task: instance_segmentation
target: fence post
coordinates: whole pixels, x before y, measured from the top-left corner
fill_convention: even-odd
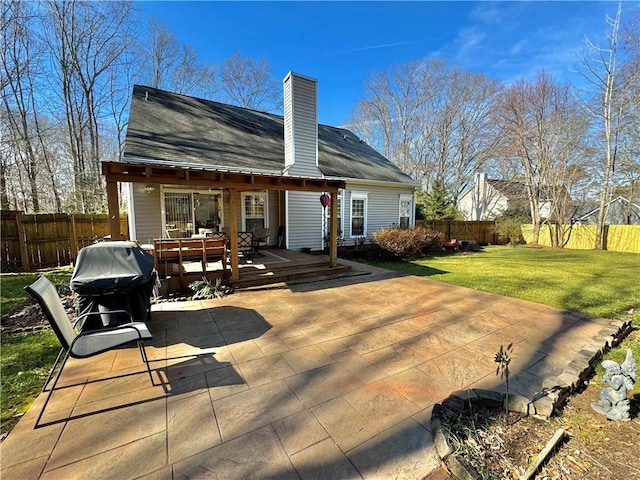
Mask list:
[[[26,234],[24,229],[23,220],[23,213],[19,210],[16,214],[16,221],[19,241],[21,262],[22,270],[26,272],[31,271],[31,269],[27,247],[26,238]]]
[[[76,226],[75,218],[75,214],[69,215],[71,234],[70,244],[71,252],[71,257],[74,264],[78,254],[78,240]]]

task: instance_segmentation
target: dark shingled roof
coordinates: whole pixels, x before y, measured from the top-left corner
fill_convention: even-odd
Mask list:
[[[524,199],[528,198],[528,194],[526,186],[523,182],[508,180],[487,179],[487,183],[489,184],[502,194],[511,200],[515,200]]]
[[[124,155],[126,161],[160,162],[174,165],[187,164],[204,168],[216,168],[254,172],[263,171],[281,173],[284,167],[284,122],[282,116],[260,112],[220,103],[177,94],[149,87],[136,85],[133,91]],[[387,159],[346,129],[322,125],[318,125],[318,157],[319,167],[324,176],[348,179],[358,179],[416,184],[413,180]]]

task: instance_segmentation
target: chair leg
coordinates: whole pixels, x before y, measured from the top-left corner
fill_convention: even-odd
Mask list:
[[[34,429],[39,427],[39,423],[44,413],[46,407],[58,382],[59,379],[69,357],[66,353],[65,356],[61,364],[60,368],[48,393],[43,406],[35,422]]]
[[[45,382],[41,391],[43,392],[46,391],[46,388],[48,384],[52,377],[57,365],[65,351],[62,347],[55,360],[53,365]]]
[[[155,385],[151,371],[148,358],[146,352],[145,346],[143,341],[139,341],[137,342],[142,359],[146,366],[152,385],[155,386]]]

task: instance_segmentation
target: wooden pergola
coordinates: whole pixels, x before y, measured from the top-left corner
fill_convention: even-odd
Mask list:
[[[341,180],[331,180],[327,179],[220,170],[178,166],[168,166],[152,164],[117,162],[102,162],[102,174],[106,177],[107,194],[111,239],[120,241],[118,182],[196,186],[226,189],[229,193],[230,222],[229,227],[229,247],[231,251],[231,279],[236,281],[239,277],[237,229],[237,208],[240,192],[251,190],[301,191],[325,193],[331,194],[330,211],[330,232],[338,232],[337,219],[338,191],[345,188],[345,182]],[[329,265],[332,269],[337,266],[337,235],[330,235]]]

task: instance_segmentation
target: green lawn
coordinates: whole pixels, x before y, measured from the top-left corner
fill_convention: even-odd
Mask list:
[[[33,333],[23,333],[7,335],[3,335],[1,357],[1,386],[2,390],[1,421],[0,429],[2,433],[9,431],[17,421],[16,415],[26,412],[35,398],[38,396],[46,378],[60,348],[60,343],[51,329]]]
[[[540,249],[504,246],[490,246],[484,248],[481,252],[440,256],[408,262],[388,263],[375,263],[375,265],[408,274],[425,277],[444,282],[531,301],[596,316],[611,318],[625,314],[632,307],[640,311],[640,254],[600,251]]]
[[[18,420],[15,416],[25,412],[39,393],[60,348],[60,344],[55,335],[50,329],[33,333],[3,334],[0,361],[1,417],[0,433],[4,434],[9,431]],[[23,290],[24,286],[33,282],[39,275],[31,273],[24,274],[5,274],[0,276],[0,307],[3,319],[22,309],[29,300],[28,294]],[[54,284],[68,288],[72,268],[61,268],[45,273]]]

